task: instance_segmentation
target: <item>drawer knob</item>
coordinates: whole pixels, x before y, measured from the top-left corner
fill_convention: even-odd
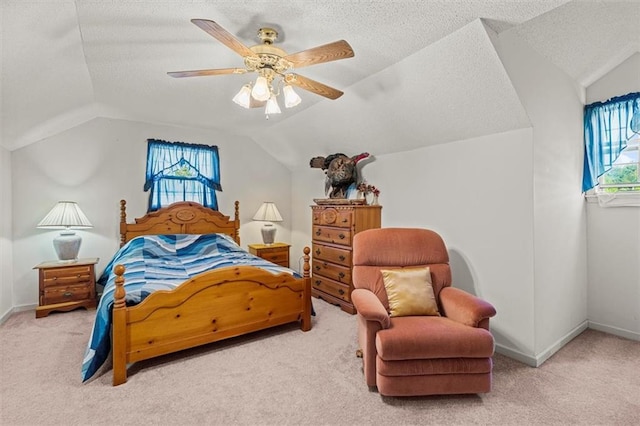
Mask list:
[[[73,295],[73,293],[71,292],[65,292],[63,295],[63,297],[68,298],[68,297],[72,297]]]
[[[315,283],[318,287],[319,286],[321,285],[321,281],[320,280],[316,280]]]
[[[321,254],[321,250],[319,249],[318,248],[315,252],[316,255],[320,255]]]
[[[340,255],[339,258],[342,262],[343,261],[347,258],[343,255]]]
[[[346,292],[342,289],[339,289],[338,291],[340,295],[344,295],[345,293]]]
[[[342,221],[343,223],[347,223],[348,221],[347,217],[346,219],[345,217]]]
[[[338,275],[340,279],[344,278],[345,274],[342,272],[341,271]]]
[[[347,237],[343,234],[339,234],[339,238],[341,239],[345,239]]]
[[[315,268],[317,271],[321,270],[321,267],[318,265],[316,265]]]
[[[315,234],[316,236],[320,236],[321,235],[321,231],[319,229],[317,230],[316,230]]]

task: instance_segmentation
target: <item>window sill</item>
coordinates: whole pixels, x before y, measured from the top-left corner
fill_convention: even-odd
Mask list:
[[[584,195],[588,203],[596,203],[601,207],[640,207],[640,192],[636,191],[636,192],[611,193],[597,192]]]

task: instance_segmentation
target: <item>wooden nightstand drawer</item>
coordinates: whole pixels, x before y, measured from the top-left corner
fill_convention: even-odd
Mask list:
[[[291,245],[283,243],[274,243],[270,245],[260,244],[252,244],[248,245],[250,253],[276,264],[286,267],[289,267],[290,261],[290,257],[289,253]]]
[[[84,283],[92,281],[94,278],[91,276],[92,268],[88,266],[77,266],[79,267],[57,268],[43,270],[43,283],[45,287],[53,286],[57,286],[76,283]]]
[[[42,303],[44,305],[48,305],[66,302],[79,301],[91,298],[91,284],[75,284],[77,285],[60,286],[56,286],[45,288]]]

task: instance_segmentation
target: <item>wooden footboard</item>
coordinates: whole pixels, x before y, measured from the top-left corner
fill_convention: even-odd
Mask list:
[[[292,322],[299,322],[302,331],[311,330],[311,286],[309,272],[309,248],[305,246],[303,277],[298,279],[286,273],[276,275],[256,267],[248,266],[229,267],[203,273],[184,283],[172,291],[159,291],[150,295],[139,305],[132,307],[125,306],[124,267],[120,264],[113,269],[116,274],[113,313],[113,386],[125,383],[127,379],[127,364],[138,361]]]

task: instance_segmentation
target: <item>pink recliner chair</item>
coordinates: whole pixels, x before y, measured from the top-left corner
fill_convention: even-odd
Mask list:
[[[362,357],[364,374],[367,385],[376,386],[380,395],[395,396],[483,393],[491,391],[492,377],[492,356],[494,352],[494,339],[489,330],[489,319],[497,313],[492,305],[462,290],[452,287],[448,251],[442,239],[436,232],[425,229],[401,228],[384,228],[364,231],[353,236],[353,285],[352,300],[357,310],[359,353]],[[430,268],[424,275],[430,276],[437,312],[425,315],[391,316],[399,311],[390,309],[389,299],[385,285],[389,284],[389,271],[398,276],[398,269],[423,271],[425,266]],[[391,286],[392,300],[397,309],[397,292]]]

